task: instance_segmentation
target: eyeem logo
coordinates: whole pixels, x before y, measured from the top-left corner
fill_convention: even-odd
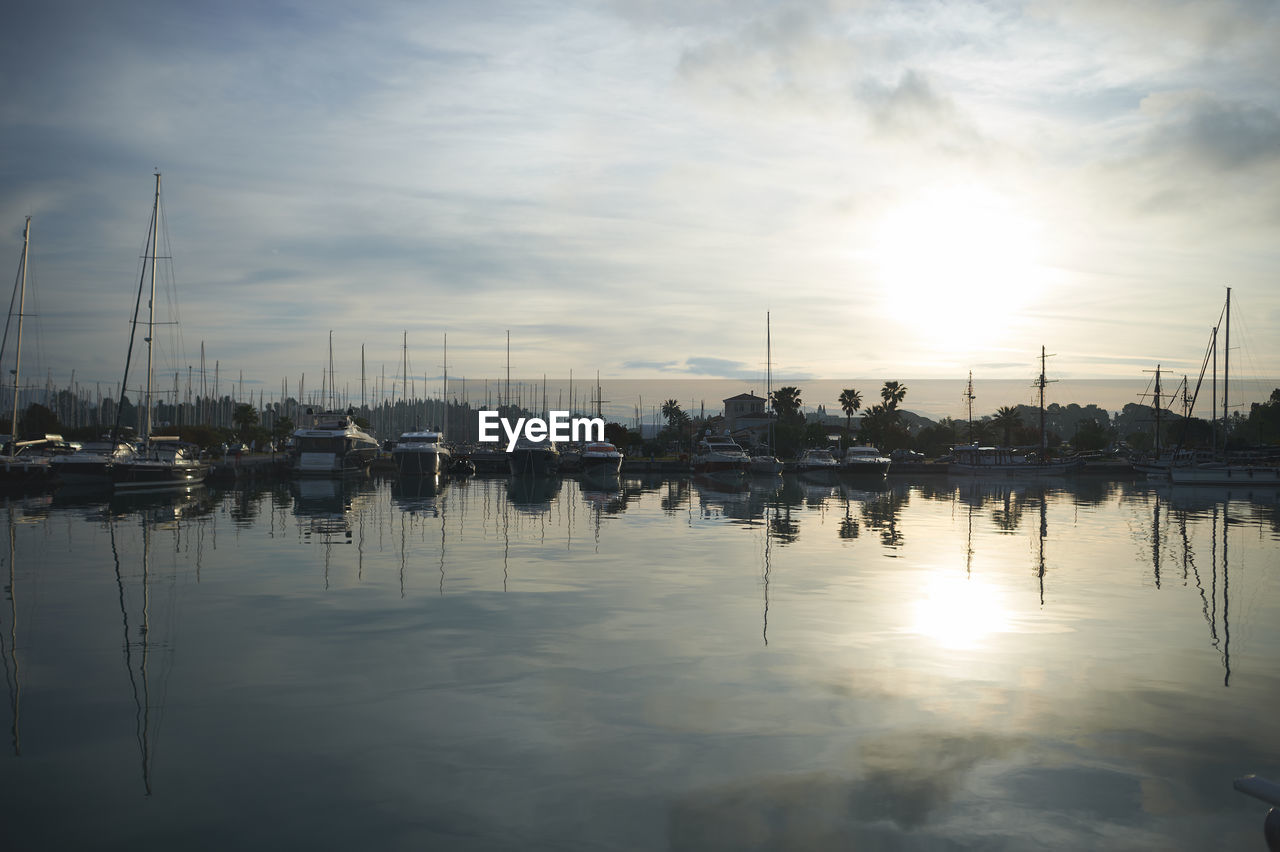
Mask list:
[[[484,442],[499,442],[501,437],[497,432],[499,424],[507,437],[507,452],[511,452],[522,434],[529,441],[539,443],[548,440],[555,442],[604,441],[604,420],[600,418],[570,418],[568,411],[551,411],[549,421],[538,418],[518,418],[514,426],[496,411],[479,411],[479,441]]]

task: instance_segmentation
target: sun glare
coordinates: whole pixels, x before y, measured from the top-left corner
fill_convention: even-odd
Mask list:
[[[961,649],[974,648],[987,636],[1007,630],[1008,624],[1001,590],[996,586],[977,580],[954,577],[936,577],[929,580],[924,597],[916,602],[910,632],[930,637],[944,647]]]
[[[1015,208],[1007,198],[978,187],[949,187],[917,196],[885,212],[873,247],[882,303],[889,317],[915,330],[922,339],[946,347],[965,346],[1008,324],[1012,316],[1042,287],[1042,275],[1036,264],[1038,224]]]

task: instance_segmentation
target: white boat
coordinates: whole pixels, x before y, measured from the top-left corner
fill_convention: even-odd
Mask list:
[[[784,463],[772,455],[766,453],[752,454],[749,460],[749,473],[753,475],[768,476],[776,476],[782,473],[785,468]]]
[[[377,440],[355,423],[354,417],[348,414],[330,412],[315,416],[317,421],[309,426],[297,429],[293,434],[294,448],[293,471],[301,475],[333,476],[348,473],[361,473],[366,471],[380,450]]]
[[[156,266],[158,259],[158,232],[162,228],[160,200],[161,174],[156,172],[153,213],[150,225],[150,255],[144,258],[150,268],[150,283],[145,338],[147,356],[143,430],[137,452],[127,457],[112,460],[109,470],[112,483],[117,488],[162,487],[199,484],[207,477],[211,465],[202,458],[198,448],[175,437],[152,438],[154,406],[154,349],[156,285]],[[139,324],[138,314],[144,293],[145,277],[140,283],[133,322],[135,327]],[[125,375],[120,388],[127,388],[130,352],[126,359]],[[119,435],[118,413],[113,435]],[[134,342],[131,334],[130,345]]]
[[[847,448],[841,463],[841,472],[850,475],[882,478],[886,476],[891,466],[891,459],[881,454],[877,448],[868,446],[853,446]]]
[[[152,437],[140,451],[111,465],[110,470],[111,479],[116,489],[158,488],[196,485],[204,481],[209,472],[210,464],[203,458],[199,447],[174,436]]]
[[[750,461],[743,449],[728,436],[707,434],[697,444],[692,461],[693,470],[697,473],[744,473],[749,469]]]
[[[839,470],[839,464],[829,449],[806,449],[796,463],[796,468],[799,473],[820,474],[836,474]]]
[[[616,475],[620,472],[624,454],[614,444],[607,442],[592,442],[585,445],[579,454],[579,464],[583,474],[608,475]]]
[[[443,437],[440,432],[429,430],[419,430],[402,433],[391,451],[391,456],[398,474],[405,476],[434,476],[445,472],[449,469],[452,457],[450,449],[443,443]]]

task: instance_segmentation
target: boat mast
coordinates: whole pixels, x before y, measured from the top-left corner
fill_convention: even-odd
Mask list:
[[[9,452],[10,456],[15,455],[18,430],[20,372],[22,334],[25,298],[25,290],[29,241],[30,215],[25,220],[22,255],[20,265],[21,269],[19,299],[17,337],[15,360],[15,366],[13,371],[14,379],[13,410],[11,421],[11,437]]]
[[[1041,462],[1043,462],[1047,453],[1047,440],[1046,435],[1044,393],[1046,384],[1045,365],[1046,354],[1045,353],[1045,348],[1042,344],[1042,368],[1037,383],[1039,391],[1040,429]]]
[[[1230,327],[1231,287],[1227,287],[1225,314],[1226,319],[1223,358],[1224,365],[1223,372],[1223,395],[1222,399],[1223,413],[1223,437],[1224,455],[1227,448],[1229,425],[1228,393],[1229,371]]]
[[[157,258],[159,201],[161,175],[156,171],[155,195],[153,208],[149,311],[148,327],[146,339],[147,349],[147,363],[146,408],[143,437],[145,441],[149,441],[152,429],[153,355],[155,283]]]
[[[510,331],[507,329],[506,362],[506,375],[505,398],[506,404],[509,408],[511,404],[510,389]]]
[[[973,438],[973,416],[972,412],[973,404],[973,400],[977,397],[973,394],[972,381],[972,371],[969,371],[968,382],[965,396],[967,405],[968,419],[968,425],[967,438],[970,443],[976,443]]]
[[[1154,412],[1155,428],[1154,445],[1156,458],[1159,459],[1161,451],[1161,432],[1160,428],[1161,404],[1160,369],[1160,365],[1158,363],[1155,374],[1154,399],[1155,410]]]
[[[773,420],[771,409],[772,401],[771,366],[771,319],[770,312],[766,312],[766,412],[769,416],[768,427],[769,453],[777,453],[774,447]]]
[[[329,331],[329,360],[328,367],[329,403],[328,407],[330,411],[336,411],[337,408],[335,400],[336,378],[334,374],[332,337],[333,331]]]
[[[443,372],[443,385],[442,396],[443,416],[440,429],[442,441],[447,433],[448,419],[447,371],[447,333],[443,334],[443,355],[444,359]]]

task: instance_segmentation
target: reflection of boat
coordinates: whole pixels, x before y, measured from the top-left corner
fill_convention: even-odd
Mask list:
[[[392,480],[391,491],[392,502],[405,511],[435,510],[435,501],[447,487],[448,480],[438,476],[412,476]]]
[[[520,476],[511,478],[508,482],[507,493],[508,500],[513,507],[528,512],[540,512],[549,511],[553,499],[558,495],[562,481],[557,477],[532,477]]]
[[[701,474],[714,473],[745,473],[749,467],[749,459],[741,447],[728,436],[707,434],[698,442],[692,462],[694,471]]]
[[[852,446],[847,448],[841,463],[841,472],[853,476],[876,478],[884,478],[890,469],[891,461],[888,457],[883,456],[877,448],[869,446]]]
[[[534,441],[522,436],[508,454],[508,461],[510,473],[517,476],[547,477],[557,474],[559,466],[559,450],[552,441]]]
[[[442,435],[439,431],[422,430],[402,433],[391,453],[397,472],[403,476],[433,476],[447,471],[450,465],[451,455],[449,448],[442,443]]]
[[[355,423],[354,417],[348,414],[330,412],[315,416],[318,420],[310,426],[297,429],[294,433],[294,448],[293,471],[303,475],[331,476],[348,473],[358,473],[366,471],[380,449],[377,441]]]
[[[582,472],[589,475],[599,475],[616,474],[620,473],[623,457],[621,452],[613,443],[603,442],[593,442],[585,445],[580,453],[579,462]]]

